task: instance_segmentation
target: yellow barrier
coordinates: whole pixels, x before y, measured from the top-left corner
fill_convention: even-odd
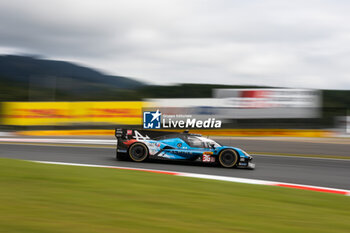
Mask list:
[[[200,133],[205,135],[226,136],[247,137],[251,136],[256,137],[327,137],[331,136],[332,133],[330,131],[322,130],[315,130],[293,129],[223,129],[215,130],[217,129],[209,130],[211,129],[207,130],[193,130],[190,132],[196,133]]]
[[[127,124],[136,125],[142,123],[142,107],[146,104],[142,102],[119,101],[121,102],[4,102],[2,105],[2,116],[3,120],[2,124],[7,125],[31,126],[48,125],[88,125]]]
[[[4,125],[19,125],[23,126],[28,125],[53,125],[62,124],[69,119],[71,115],[69,103],[67,102],[11,102],[3,102],[2,105],[2,120]]]
[[[113,136],[114,134],[114,130],[96,130],[90,129],[92,130],[46,130],[20,131],[16,132],[17,135],[28,136]]]
[[[210,130],[190,130],[191,133],[198,133],[203,135],[218,136],[250,137],[248,136],[257,137],[331,137],[332,133],[328,131],[324,130],[309,130],[275,129],[220,129]],[[109,130],[50,130],[28,131],[21,131],[17,132],[18,135],[37,136],[73,136],[71,135],[88,136],[90,135],[95,136],[114,136],[114,129]],[[184,130],[166,130],[169,131],[181,132]]]
[[[142,125],[142,108],[152,103],[144,102],[121,101],[117,102],[85,102],[6,102],[2,103],[2,124],[6,125],[29,126],[78,125]],[[305,130],[271,129],[204,129],[202,130],[191,130],[191,132],[206,135],[247,137],[245,136],[284,137],[328,137],[332,135],[329,131],[319,130]],[[34,135],[40,136],[59,135],[114,135],[114,130],[60,130],[58,131],[37,131],[19,132],[19,134]],[[183,131],[181,130],[173,130],[176,131]]]

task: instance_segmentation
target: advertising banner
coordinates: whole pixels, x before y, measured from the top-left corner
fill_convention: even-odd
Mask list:
[[[320,91],[304,89],[283,89],[214,89],[214,98],[196,98],[150,99],[146,100],[154,106],[153,109],[159,109],[164,116],[171,115],[190,115],[194,118],[204,120],[209,118],[222,120],[229,119],[278,119],[287,118],[291,119],[296,118],[315,118],[320,117],[321,97]]]
[[[131,125],[142,124],[142,107],[144,106],[143,102],[119,101],[121,102],[6,102],[2,103],[2,124],[5,125],[31,126],[60,125],[108,125],[131,124]]]

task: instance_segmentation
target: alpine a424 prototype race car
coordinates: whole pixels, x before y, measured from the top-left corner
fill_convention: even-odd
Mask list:
[[[211,139],[203,137],[199,134],[192,134],[187,131],[181,133],[158,131],[123,129],[116,129],[115,134],[117,141],[116,160],[130,160],[137,162],[141,162],[147,159],[180,160],[197,161],[205,163],[218,163],[222,166],[227,168],[240,167],[254,169],[256,165],[252,163],[252,157],[241,149],[229,146],[223,146]]]

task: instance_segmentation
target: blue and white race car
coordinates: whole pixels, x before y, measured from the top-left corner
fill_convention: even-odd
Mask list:
[[[126,129],[116,129],[115,134],[117,142],[116,160],[131,160],[137,162],[141,162],[147,159],[179,160],[196,161],[207,163],[218,163],[225,168],[240,167],[254,169],[256,165],[252,163],[252,157],[243,150],[235,147],[221,145],[213,140],[202,136],[199,134],[192,134],[187,131],[180,133],[157,131]]]

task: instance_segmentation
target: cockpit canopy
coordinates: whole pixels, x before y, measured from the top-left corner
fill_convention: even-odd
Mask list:
[[[221,145],[213,140],[211,140],[211,139],[199,136],[188,136],[187,138],[187,142],[189,145],[189,146],[197,148],[213,148],[220,147]]]

